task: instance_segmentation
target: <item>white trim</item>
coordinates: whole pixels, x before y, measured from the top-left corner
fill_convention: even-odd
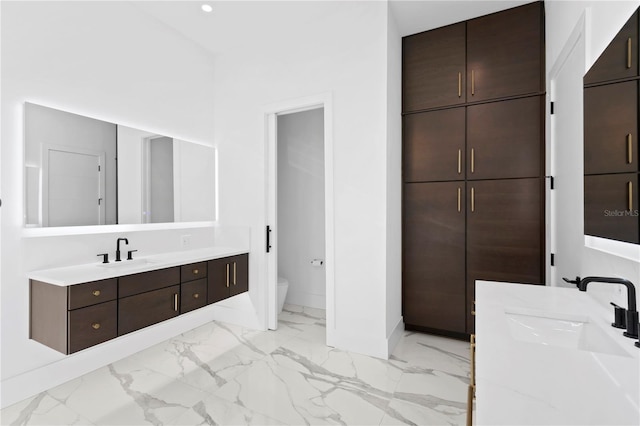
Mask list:
[[[545,108],[546,123],[545,168],[545,176],[553,176],[555,171],[555,159],[553,155],[555,151],[556,142],[554,138],[555,133],[554,129],[555,125],[554,117],[550,113],[549,106],[551,102],[555,101],[555,94],[556,90],[555,83],[566,62],[574,50],[581,39],[584,39],[585,58],[587,54],[587,50],[586,30],[590,15],[590,8],[586,8],[584,12],[580,17],[548,74],[547,79],[547,100]],[[546,285],[558,285],[552,282],[553,274],[551,267],[550,260],[551,253],[555,253],[556,247],[557,232],[553,214],[554,198],[554,194],[550,189],[549,183],[545,182],[545,219],[546,223],[545,230],[545,277]]]
[[[277,163],[276,154],[276,116],[324,107],[324,160],[325,182],[325,232],[326,288],[326,309],[327,327],[326,344],[334,347],[335,323],[335,275],[334,198],[333,118],[333,111],[332,94],[328,92],[312,96],[288,100],[267,105],[262,110],[264,116],[265,128],[265,203],[264,225],[276,224],[277,219],[275,201],[277,197],[276,172]],[[264,252],[267,292],[265,311],[267,327],[274,330],[277,326],[277,254],[271,255]],[[266,235],[263,235],[264,242],[266,245]],[[273,238],[277,232],[272,232]],[[278,241],[272,240],[274,245]]]
[[[389,356],[390,356],[402,337],[405,329],[403,317],[400,317],[398,322],[390,334],[387,340],[387,347],[388,345],[387,354],[387,360]]]
[[[52,227],[44,228],[23,228],[21,237],[26,238],[34,238],[56,236],[79,235],[136,232],[163,230],[201,228],[214,227],[219,224],[214,221],[201,221],[199,222],[161,223],[137,224],[102,225],[86,226]]]

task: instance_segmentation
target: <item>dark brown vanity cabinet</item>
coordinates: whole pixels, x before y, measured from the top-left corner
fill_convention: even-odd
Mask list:
[[[180,278],[180,267],[164,269],[125,276],[119,278],[118,325],[118,335],[122,335],[179,315]]]
[[[542,284],[544,280],[544,111],[544,35],[543,2],[536,2],[447,27],[403,38],[403,246],[402,253],[403,317],[407,328],[459,336],[474,333],[472,310],[476,280],[495,280],[520,283]],[[435,84],[427,77],[444,82],[444,74],[458,76],[459,60],[454,51],[459,46],[463,26],[466,30],[466,71],[460,84],[461,97],[456,99],[457,86],[450,82]]]
[[[638,38],[638,12],[636,11],[607,47],[598,59],[585,75],[584,80],[584,84],[591,84],[638,76],[638,55],[639,51]]]
[[[30,338],[40,342],[64,354],[69,354],[103,342],[111,339],[117,336],[117,279],[108,279],[70,286],[59,286],[35,280],[30,280],[30,308],[31,312],[30,325]]]
[[[180,312],[185,313],[204,306],[207,304],[207,280],[208,266],[207,262],[194,263],[196,264],[185,265],[181,267],[181,277]]]
[[[544,14],[542,1],[530,4],[440,28],[409,36],[403,38],[403,112],[407,113],[486,100],[540,93],[544,91]]]
[[[228,297],[248,291],[248,254],[235,256],[96,281],[66,286],[61,286],[30,279],[30,338],[65,354],[69,354],[200,308],[217,300],[208,300],[208,290],[212,281],[208,279],[212,264],[221,266],[216,270]]]
[[[235,256],[219,259],[212,260],[208,262],[208,303],[214,303],[235,295],[248,291],[248,254],[243,254]]]

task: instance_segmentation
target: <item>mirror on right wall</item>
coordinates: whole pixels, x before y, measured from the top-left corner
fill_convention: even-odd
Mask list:
[[[586,235],[636,244],[640,244],[640,214],[639,210],[640,188],[639,183],[640,177],[638,131],[638,110],[640,76],[639,61],[640,51],[639,28],[639,10],[635,12],[584,76],[584,218]]]

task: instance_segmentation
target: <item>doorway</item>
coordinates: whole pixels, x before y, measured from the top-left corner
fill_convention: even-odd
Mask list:
[[[286,102],[267,107],[265,111],[266,125],[266,234],[265,267],[267,284],[266,311],[268,328],[275,330],[278,326],[278,277],[288,280],[287,303],[326,310],[326,344],[332,346],[334,323],[334,291],[333,176],[332,106],[330,94]]]

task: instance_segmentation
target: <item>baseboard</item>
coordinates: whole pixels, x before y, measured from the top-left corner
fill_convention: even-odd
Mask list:
[[[284,303],[320,309],[326,309],[326,295],[319,295],[307,293],[298,293],[294,291],[291,291],[291,286],[290,286]]]
[[[404,324],[403,317],[400,317],[396,325],[391,332],[387,340],[387,358],[391,355],[393,351],[402,337],[404,333],[405,328]]]

